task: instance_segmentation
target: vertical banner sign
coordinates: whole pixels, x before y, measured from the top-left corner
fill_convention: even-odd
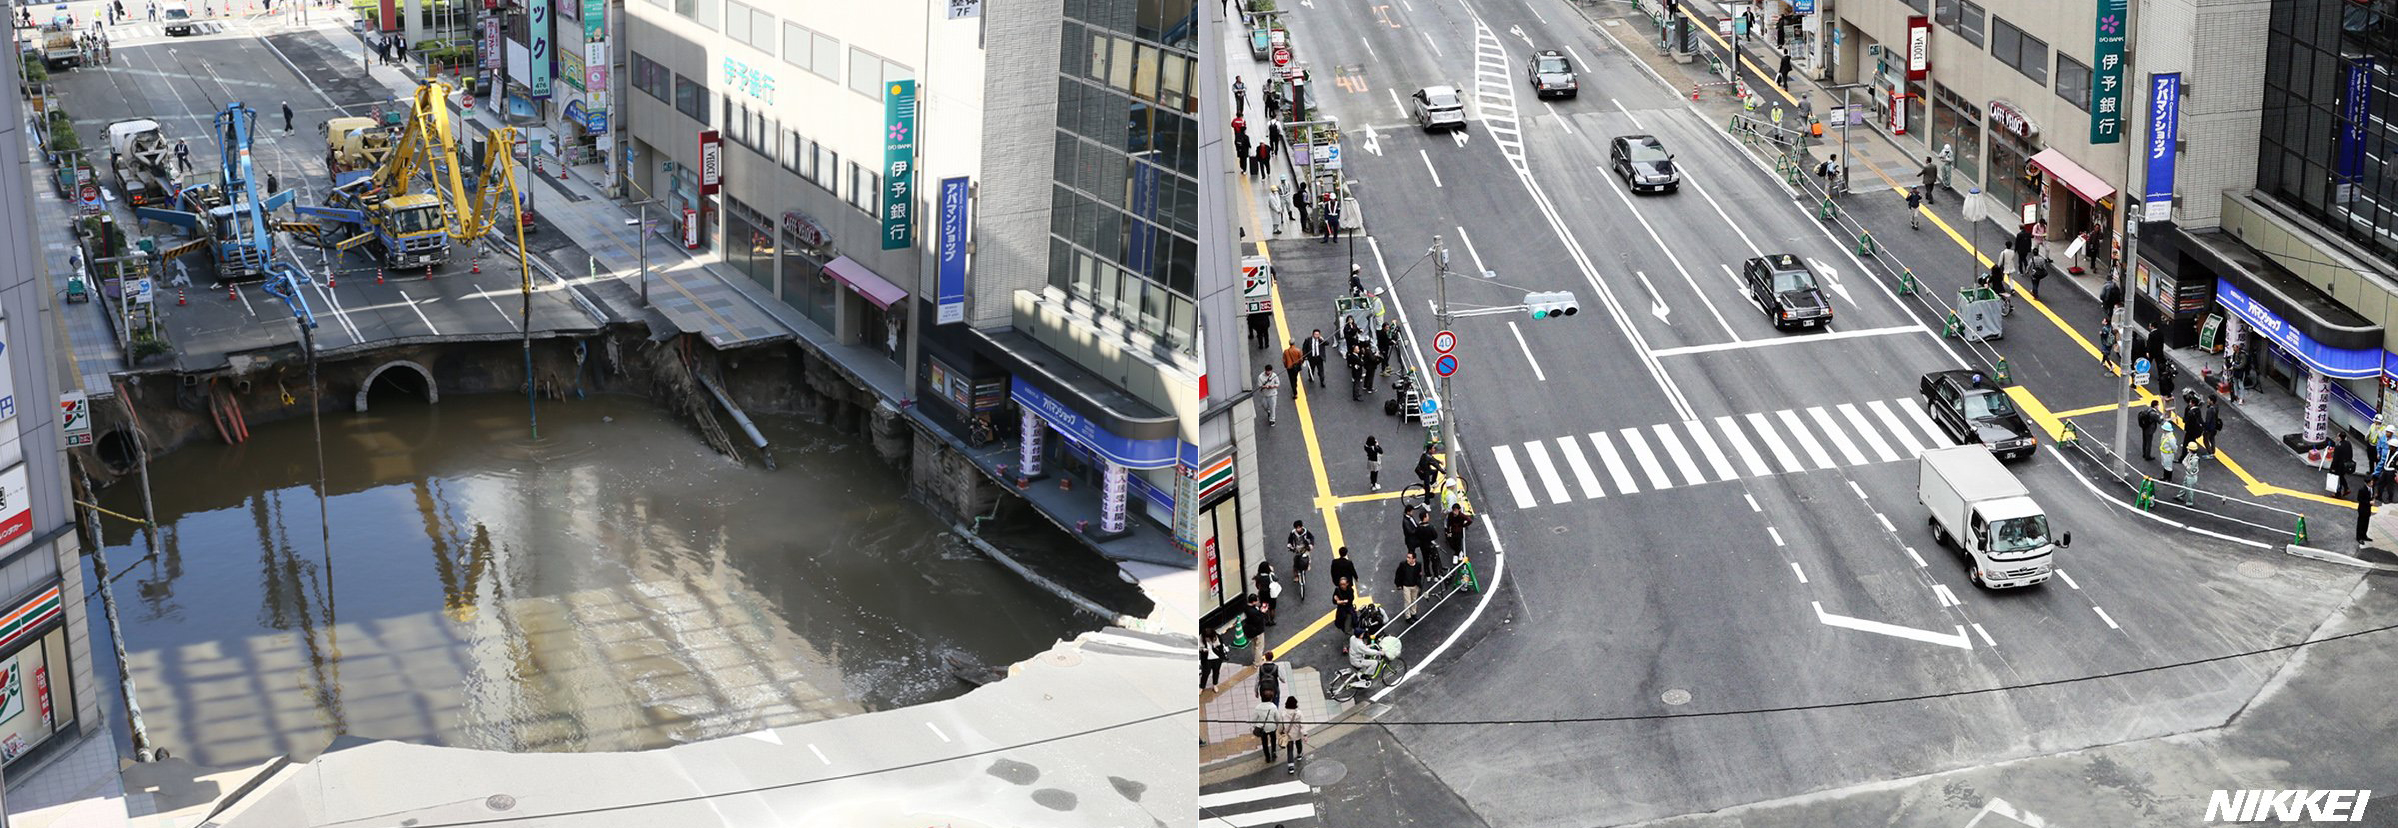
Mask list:
[[[482,67],[487,70],[496,70],[500,68],[504,59],[504,52],[501,39],[501,20],[496,16],[484,18],[484,49]]]
[[[700,195],[716,195],[720,188],[722,172],[722,156],[720,134],[717,130],[704,130],[699,133],[700,167]]]
[[[2375,65],[2372,56],[2351,56],[2343,84],[2341,106],[2343,122],[2340,127],[2338,139],[2335,201],[2342,203],[2352,202],[2363,171],[2365,159],[2364,140],[2369,121],[2368,105],[2372,91],[2372,73]]]
[[[2092,86],[2090,143],[2095,144],[2111,144],[2120,142],[2122,129],[2123,55],[2126,37],[2128,0],[2096,0],[2097,11],[2095,51],[2096,63]]]
[[[969,180],[966,176],[941,179],[937,273],[937,324],[951,324],[963,321],[966,298],[965,250],[968,226]]]
[[[917,105],[915,80],[897,80],[886,85],[886,136],[882,206],[882,250],[906,249],[913,244],[911,207],[912,197],[913,152],[915,144]]]
[[[93,430],[88,396],[82,391],[63,392],[60,399],[62,432],[65,438],[65,446],[72,447],[91,445]]]
[[[1916,15],[1908,17],[1908,41],[1906,61],[1907,79],[1911,81],[1922,81],[1928,76],[1929,60],[1929,42],[1930,20],[1928,16]]]
[[[585,74],[584,87],[589,93],[586,99],[586,111],[603,112],[607,110],[605,93],[609,78],[609,65],[612,59],[608,41],[604,39],[585,43],[584,68]],[[592,130],[597,131],[603,127],[594,126]]]
[[[591,42],[603,40],[605,36],[604,29],[605,19],[609,0],[580,0],[581,6],[580,18],[583,26],[584,41]]]
[[[529,9],[529,36],[531,43],[529,59],[528,87],[532,98],[544,99],[550,96],[553,39],[550,0],[533,0]]]
[[[20,463],[0,472],[0,550],[0,554],[5,554],[23,546],[21,542],[29,537],[33,521],[30,513],[29,482],[26,466]]]
[[[2175,185],[2176,150],[2178,131],[2180,73],[2156,73],[2151,76],[2151,104],[2146,152],[2146,171],[2143,197],[2146,221],[2163,221],[2169,219]]]

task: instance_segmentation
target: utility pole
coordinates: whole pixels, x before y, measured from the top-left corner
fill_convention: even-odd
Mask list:
[[[1434,259],[1437,303],[1436,317],[1439,331],[1452,330],[1452,319],[1450,305],[1446,296],[1448,269],[1448,252],[1442,237],[1436,233],[1431,252]],[[1436,435],[1446,432],[1447,421],[1456,415],[1451,409],[1450,378],[1442,375],[1439,379],[1438,407],[1435,409],[1439,418]],[[1436,436],[1437,441],[1446,446],[1446,439]],[[1428,491],[1427,498],[1432,498]]]
[[[2128,475],[2132,469],[2128,456],[2131,401],[2136,397],[2133,385],[2137,376],[2131,370],[2133,356],[2130,352],[2136,298],[2132,294],[2131,276],[2135,253],[2138,221],[2131,212],[2128,191],[2140,153],[2132,152],[2127,143],[2124,186],[2118,190],[2117,206],[2124,223],[2122,253],[2115,261],[2116,272],[2113,277],[2123,298],[2116,323],[2118,346],[2124,350],[2116,362],[2126,376],[2119,385],[2115,421],[2114,452],[2118,462],[2114,470],[2119,478]],[[2127,48],[2123,54],[2123,78],[2136,78],[2132,51]],[[2163,365],[2155,365],[2152,370],[2166,370]],[[2136,104],[2136,100],[2124,102],[2127,107]],[[2084,251],[2095,259],[2095,251]]]

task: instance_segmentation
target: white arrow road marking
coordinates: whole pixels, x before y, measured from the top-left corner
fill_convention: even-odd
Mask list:
[[[1826,612],[1819,602],[1811,602],[1819,621],[1828,626],[1849,629],[1968,650],[1973,648],[1963,625],[1956,625],[1954,634],[1946,634],[1881,622],[1843,616]]]
[[[1992,814],[1996,814],[2014,823],[2032,828],[2042,828],[2048,824],[2040,817],[2026,810],[2020,811],[2002,799],[1993,798],[1965,826],[1965,828],[1977,828],[1984,818]]]
[[[1432,178],[1435,188],[1443,187],[1442,186],[1437,170],[1429,159],[1428,153],[1424,150],[1419,149],[1419,154],[1422,158],[1427,169]]]
[[[1451,136],[1455,145],[1462,148],[1467,145],[1469,138],[1468,131],[1464,129],[1456,129],[1451,132]]]
[[[1854,308],[1856,305],[1850,291],[1841,281],[1837,271],[1821,261],[1811,257],[1809,261],[1820,272],[1824,275],[1830,288],[1838,294]]]
[[[1669,319],[1667,318],[1671,311],[1662,300],[1661,296],[1642,272],[1636,272],[1637,279],[1652,295],[1652,305],[1651,312],[1661,320],[1671,324]]]
[[[1943,608],[1961,605],[1961,601],[1956,597],[1951,589],[1943,584],[1935,584],[1931,587]]]
[[[1379,157],[1382,153],[1379,144],[1379,136],[1372,126],[1368,123],[1363,130],[1364,135],[1361,146],[1364,150]],[[1394,102],[1396,104],[1395,92],[1393,92]]]
[[[1525,42],[1528,48],[1532,48],[1536,45],[1519,24],[1510,27],[1509,32]]]

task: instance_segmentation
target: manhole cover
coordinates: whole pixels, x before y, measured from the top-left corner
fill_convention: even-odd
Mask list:
[[[510,811],[518,804],[513,796],[504,794],[496,794],[487,798],[485,802],[487,808],[494,811]]]
[[[2240,574],[2251,578],[2262,579],[2273,577],[2277,572],[2277,567],[2264,561],[2252,560],[2239,564],[2237,568]]]
[[[1566,534],[1570,531],[1569,527],[1560,525],[1551,528],[1552,534],[1561,535]]]
[[[1676,688],[1666,691],[1662,696],[1662,701],[1668,705],[1677,706],[1687,704],[1692,698],[1690,691]]]
[[[1327,759],[1304,760],[1299,775],[1300,780],[1313,788],[1324,788],[1339,782],[1345,778],[1347,770],[1345,765],[1337,760]]]
[[[1079,652],[1071,650],[1057,650],[1046,654],[1042,658],[1043,663],[1058,667],[1069,667],[1078,666],[1083,659]]]

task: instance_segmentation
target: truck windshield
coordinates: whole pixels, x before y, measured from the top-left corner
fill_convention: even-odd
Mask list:
[[[408,235],[440,228],[441,218],[437,206],[429,206],[399,212],[394,216],[393,229],[396,234]]]
[[[180,8],[171,8],[165,10],[165,18],[170,21],[189,19],[189,14],[187,10]]]
[[[1992,523],[1989,548],[1993,559],[2019,559],[2033,557],[2050,544],[2049,528],[2044,514],[2001,520]]]

